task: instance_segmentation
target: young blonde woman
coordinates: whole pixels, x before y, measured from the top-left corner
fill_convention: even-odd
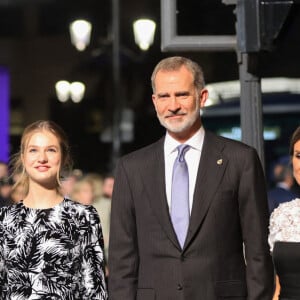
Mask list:
[[[16,184],[24,186],[25,192],[25,197],[20,203],[0,209],[0,299],[57,299],[64,300],[81,299],[107,299],[107,295],[103,267],[103,242],[101,226],[96,210],[91,206],[85,206],[63,197],[60,191],[60,175],[62,170],[70,165],[69,148],[65,134],[61,128],[52,121],[38,121],[26,127],[21,139],[20,152],[14,157],[14,170],[22,174]]]
[[[293,200],[281,204],[272,212],[270,219],[270,226],[269,243],[270,245],[277,276],[276,277],[276,289],[274,295],[273,300],[296,300],[300,299],[300,198],[296,198]],[[294,132],[291,139],[290,148],[290,152],[294,178],[300,185],[300,126]]]

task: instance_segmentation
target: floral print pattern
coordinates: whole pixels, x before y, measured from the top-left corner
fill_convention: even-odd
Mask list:
[[[271,215],[270,219],[269,232],[269,242],[271,253],[273,250],[273,248],[276,241],[287,242],[300,242],[300,199],[298,198],[291,201],[282,203],[275,209]]]
[[[85,206],[66,198],[58,205],[49,209],[33,209],[24,206],[22,202],[12,206],[0,208],[0,299],[22,300],[57,299],[63,300],[96,299],[102,300],[107,299],[107,295],[104,275],[103,244],[102,232],[98,215],[95,209],[91,206]]]

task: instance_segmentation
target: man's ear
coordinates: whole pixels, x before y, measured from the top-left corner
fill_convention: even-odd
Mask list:
[[[205,88],[204,88],[200,91],[199,100],[200,104],[200,108],[203,108],[204,107],[209,94],[208,95],[208,90]]]
[[[154,106],[156,107],[156,98],[155,94],[152,94],[152,101]]]

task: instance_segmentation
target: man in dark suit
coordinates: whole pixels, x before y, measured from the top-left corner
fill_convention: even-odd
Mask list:
[[[268,212],[265,179],[259,159],[255,150],[244,144],[217,136],[203,128],[200,116],[200,110],[204,105],[209,93],[204,86],[203,74],[201,68],[191,60],[181,57],[173,57],[162,60],[156,67],[152,75],[153,101],[159,121],[167,130],[166,136],[155,143],[125,156],[119,160],[116,173],[112,203],[111,228],[109,258],[110,271],[109,280],[109,300],[202,300],[229,299],[268,300],[272,298],[273,284],[273,269],[267,243],[268,225]],[[174,184],[173,165],[178,164],[178,159],[188,167],[183,173],[188,175],[188,196],[182,196],[182,204],[186,202],[188,206],[188,227],[182,230],[184,237],[176,231],[181,217],[181,224],[185,223],[184,208],[181,215],[174,219],[173,202],[182,191],[172,192],[180,183]],[[182,143],[189,146],[183,157],[177,158],[177,149]]]

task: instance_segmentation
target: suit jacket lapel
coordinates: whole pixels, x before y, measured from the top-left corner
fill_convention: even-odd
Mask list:
[[[149,201],[153,211],[156,216],[158,221],[169,238],[177,248],[181,249],[174,231],[170,217],[168,204],[167,202],[165,184],[165,173],[164,150],[164,137],[157,142],[157,143],[153,145],[153,155],[149,158],[145,159],[145,174],[144,172],[143,177],[144,184]]]
[[[222,154],[223,145],[219,141],[214,135],[207,131],[206,130],[203,146],[196,182],[194,193],[192,210],[189,229],[184,248],[186,248],[191,241],[201,225],[204,219],[220,181],[224,173],[228,161]]]

